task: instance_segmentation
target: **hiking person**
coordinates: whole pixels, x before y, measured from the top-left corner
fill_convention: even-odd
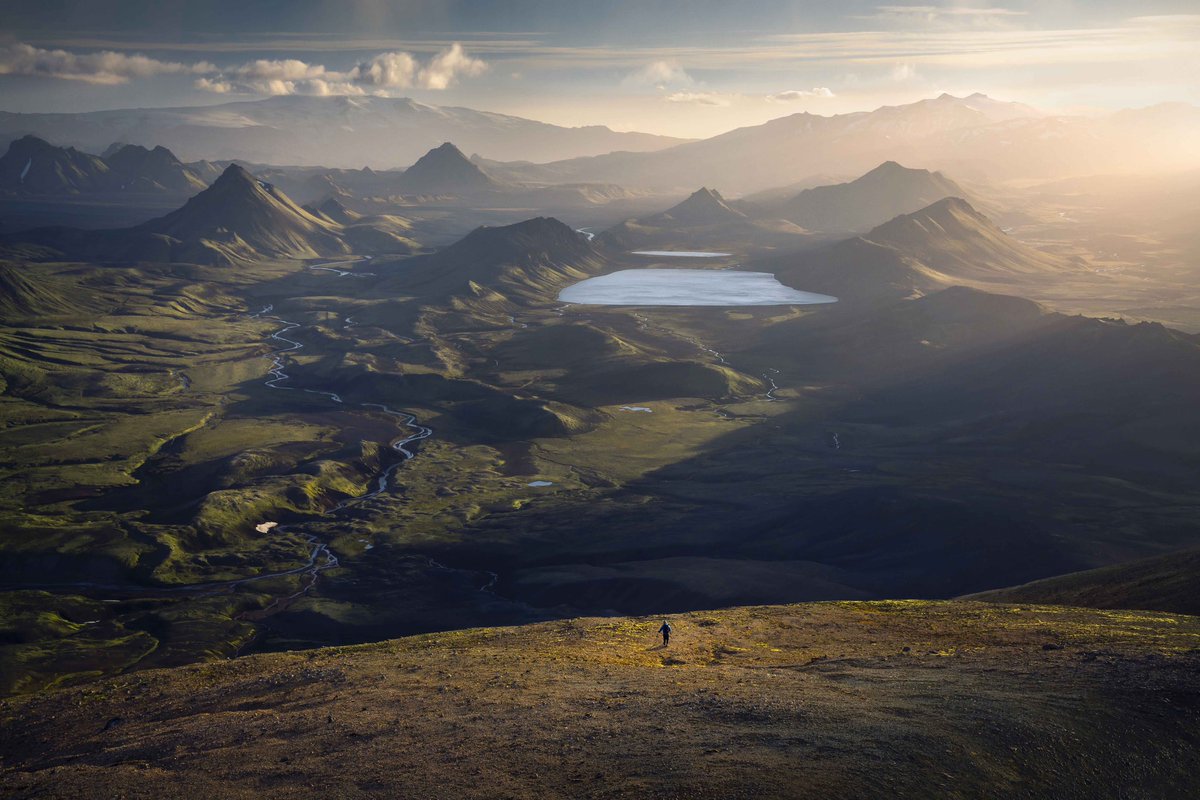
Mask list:
[[[669,641],[672,628],[668,621],[664,620],[659,630],[663,639],[663,647],[667,647],[669,645]]]

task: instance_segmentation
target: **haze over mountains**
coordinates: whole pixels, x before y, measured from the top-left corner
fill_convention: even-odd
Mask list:
[[[424,104],[406,98],[281,96],[268,99],[189,108],[135,109],[67,114],[17,114],[0,111],[0,138],[14,139],[27,134],[98,153],[114,142],[166,147],[187,160],[243,160],[257,163],[390,168],[412,163],[429,149],[449,140],[468,151],[503,160],[550,160],[622,150],[634,151],[657,149],[680,143],[680,139],[639,133],[620,133],[601,126],[567,128],[502,114]]]
[[[957,184],[940,173],[905,168],[893,161],[888,161],[849,183],[806,189],[787,201],[767,206],[770,212],[811,230],[826,231],[855,231],[867,229],[900,215],[917,211],[945,197],[964,197],[968,194]]]
[[[835,295],[850,301],[914,296],[951,285],[987,285],[1004,290],[1035,274],[1043,279],[1078,267],[1015,241],[960,197],[946,197],[916,212],[898,216],[862,235],[823,248],[779,259],[775,268],[786,284]]]
[[[452,143],[445,142],[424,155],[404,171],[398,186],[404,191],[416,194],[455,194],[485,191],[497,187],[497,183],[469,159]]]
[[[81,260],[218,264],[230,264],[282,258],[313,258],[359,252],[409,252],[413,243],[402,236],[404,225],[392,217],[365,221],[328,202],[317,215],[295,204],[287,195],[233,163],[210,186],[195,194],[180,209],[132,228],[88,231],[59,228],[36,229],[7,237],[8,243],[18,249],[30,245],[43,248],[42,259],[64,258]]]
[[[834,116],[800,113],[652,153],[621,153],[549,163],[526,168],[528,176],[573,181],[605,180],[636,188],[672,189],[704,183],[734,193],[748,193],[802,180],[836,165],[848,173],[862,173],[888,159],[977,179],[1046,178],[1084,174],[1162,170],[1196,165],[1200,157],[1189,144],[1200,132],[1200,107],[1172,104],[1096,117],[1045,116],[1017,104],[999,103],[979,94],[961,98],[944,94],[935,99]]]

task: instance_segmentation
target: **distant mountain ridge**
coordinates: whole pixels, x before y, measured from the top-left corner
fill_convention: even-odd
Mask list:
[[[440,142],[453,141],[468,151],[503,160],[553,160],[621,151],[648,151],[678,144],[688,140],[635,132],[617,132],[602,126],[569,128],[512,116],[457,107],[427,105],[407,98],[281,96],[211,106],[114,110],[68,114],[31,114],[0,112],[0,140],[31,134],[86,150],[101,152],[113,141],[168,148],[186,160],[241,160],[255,163],[387,168],[410,164]]]
[[[669,222],[684,226],[709,225],[744,218],[745,214],[730,207],[718,191],[702,187],[682,202],[659,215],[647,219],[646,223]]]
[[[323,212],[319,216],[299,206],[275,186],[256,178],[239,165],[232,164],[207,188],[190,198],[183,206],[163,216],[130,228],[91,231],[67,228],[41,228],[10,235],[1,241],[17,254],[34,247],[48,258],[55,255],[77,260],[228,265],[266,260],[299,259],[344,255],[353,252],[410,253],[416,246],[403,235],[403,219],[379,216],[363,221],[343,208],[345,223],[336,221]],[[326,211],[336,210],[327,203]]]
[[[169,150],[160,146],[149,149],[134,145],[113,145],[101,157],[82,152],[72,147],[59,147],[35,136],[28,135],[12,142],[4,155],[0,157],[0,193],[23,196],[52,196],[100,193],[161,194],[192,194],[206,187],[211,165],[186,166]]]
[[[1125,111],[1101,117],[1050,116],[1017,103],[1005,103],[977,93],[962,98],[950,95],[869,111],[823,116],[802,112],[655,152],[620,153],[512,167],[505,171],[520,180],[609,181],[634,189],[676,191],[699,184],[717,185],[732,194],[757,192],[801,181],[834,168],[843,173],[859,173],[891,159],[972,179],[1045,178],[1112,172],[1174,170],[1200,165],[1200,157],[1188,143],[1200,137],[1200,108],[1178,104]]]
[[[209,184],[201,175],[183,163],[168,149],[160,145],[150,149],[136,145],[125,145],[103,158],[111,169],[123,178],[122,189],[133,191],[162,191],[184,193],[200,191]]]
[[[906,168],[893,161],[887,161],[858,178],[847,183],[811,188],[782,203],[768,207],[769,212],[810,230],[825,231],[851,231],[868,230],[898,215],[914,212],[946,197],[963,197],[967,194],[959,185],[939,172]]]
[[[445,142],[422,156],[399,177],[398,184],[404,191],[419,194],[438,194],[482,191],[496,187],[497,183],[478,166],[472,162],[451,142]]]
[[[0,159],[0,191],[11,194],[34,195],[74,194],[80,192],[109,190],[117,186],[117,179],[106,162],[99,157],[70,148],[57,147],[35,136],[24,136],[10,144],[7,151]]]

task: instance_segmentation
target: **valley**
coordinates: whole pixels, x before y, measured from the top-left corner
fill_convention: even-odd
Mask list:
[[[219,796],[497,796],[713,797],[876,796],[1186,796],[1197,766],[1195,557],[1200,547],[1200,309],[1193,219],[1174,200],[1199,197],[1196,173],[1115,178],[1086,172],[1102,145],[1127,141],[1144,116],[1048,119],[1019,104],[948,96],[830,118],[801,113],[696,142],[591,127],[571,128],[384,97],[294,98],[158,111],[65,115],[0,115],[13,139],[1,164],[0,293],[0,790],[15,797],[174,796],[208,788]],[[1042,133],[1066,127],[1078,152],[1051,174]],[[1005,134],[1027,144],[1026,161],[992,162]],[[302,145],[299,132],[334,114],[346,124]],[[1192,116],[1172,108],[1169,130],[1186,129]],[[655,644],[665,614],[677,638]],[[334,141],[352,152],[318,162]],[[265,163],[283,145],[295,163]]]
[[[587,613],[633,613],[841,598],[950,597],[1156,554],[1195,542],[1198,496],[1187,475],[1195,449],[1170,438],[1190,412],[1182,398],[1176,423],[1159,400],[1154,423],[1141,420],[1120,387],[1141,370],[1180,398],[1200,347],[1166,328],[1063,317],[1025,301],[946,284],[1023,291],[1025,264],[1043,288],[1048,270],[1074,275],[1079,268],[1009,241],[963,200],[920,211],[955,239],[953,251],[896,220],[860,239],[809,247],[787,257],[729,247],[704,259],[625,252],[549,218],[478,230],[448,249],[413,257],[262,261],[231,273],[225,266],[99,268],[51,262],[25,265],[18,288],[26,311],[8,344],[9,426],[7,518],[5,604],[11,611],[3,674],[9,691],[224,654],[348,643],[478,624],[512,624]],[[576,304],[571,293],[602,276],[660,276],[677,293],[676,276],[736,276],[729,267],[834,295],[809,306],[805,291],[765,301],[730,299],[654,308],[644,288],[613,306]],[[1026,416],[1014,417],[1003,400],[1005,373],[976,375],[982,365],[1023,374]],[[305,213],[236,175],[232,190],[278,215]],[[1109,398],[1081,419],[1059,386],[1068,372],[1082,381],[1072,390]],[[1078,349],[1106,339],[1130,355],[1114,372],[1112,346],[1080,363]],[[1069,445],[1056,420],[1070,413]],[[988,385],[996,402],[973,398]],[[1044,385],[1045,405],[1028,401]]]

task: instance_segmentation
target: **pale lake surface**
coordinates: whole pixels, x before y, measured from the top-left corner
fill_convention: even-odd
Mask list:
[[[658,250],[646,250],[642,251],[632,251],[632,254],[645,256],[664,257],[703,258],[714,258],[731,256],[732,253],[703,251],[680,251]]]
[[[569,303],[597,305],[664,306],[749,306],[817,304],[837,302],[836,297],[796,290],[781,284],[771,273],[726,270],[663,269],[636,269],[620,271],[582,281],[562,290],[558,300]]]

